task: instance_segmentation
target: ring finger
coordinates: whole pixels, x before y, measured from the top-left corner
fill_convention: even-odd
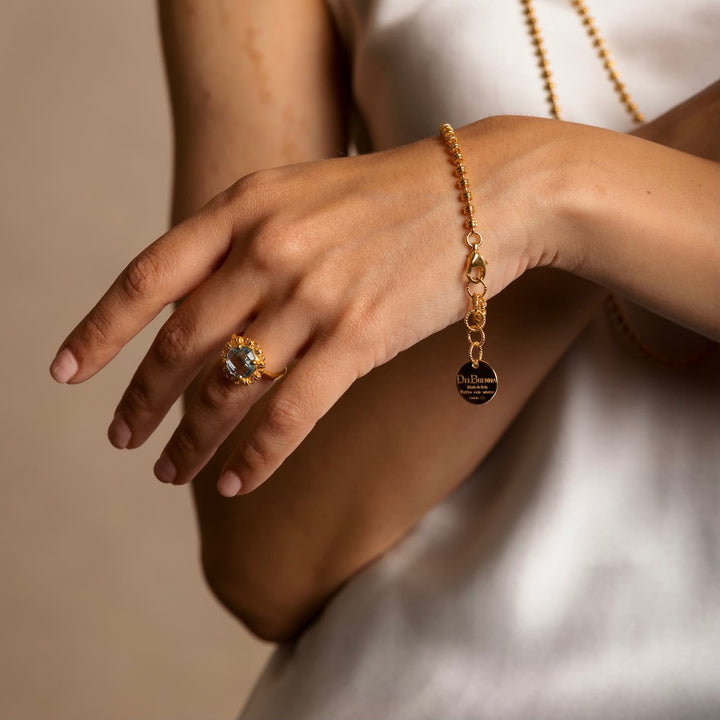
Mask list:
[[[252,406],[272,385],[272,378],[267,376],[281,373],[301,352],[308,339],[309,329],[291,310],[275,312],[266,307],[262,315],[243,332],[244,344],[235,343],[236,350],[231,351],[226,360],[218,359],[210,368],[196,392],[189,400],[184,417],[170,439],[155,466],[155,474],[161,481],[181,484],[190,481],[203,467]],[[235,370],[235,376],[249,373],[264,356],[265,373],[261,379],[248,378],[252,381],[245,386],[240,379],[235,383],[223,365]]]

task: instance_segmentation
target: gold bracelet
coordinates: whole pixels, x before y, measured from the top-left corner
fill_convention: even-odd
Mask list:
[[[483,360],[487,303],[485,299],[487,288],[484,281],[487,263],[480,253],[480,246],[483,240],[476,228],[477,222],[474,216],[474,207],[471,203],[472,197],[461,150],[454,131],[450,124],[442,123],[439,132],[448,148],[452,162],[455,166],[455,173],[463,207],[463,212],[467,217],[464,225],[469,231],[465,237],[465,242],[470,249],[465,266],[466,291],[471,300],[471,307],[464,319],[469,345],[469,362],[465,363],[457,372],[456,381],[458,392],[463,399],[473,404],[484,404],[492,400],[497,391],[498,383],[497,375],[491,366]]]

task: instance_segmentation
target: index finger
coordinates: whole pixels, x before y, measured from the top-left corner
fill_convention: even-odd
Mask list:
[[[211,275],[229,250],[232,230],[230,217],[226,203],[214,199],[198,213],[179,224],[160,237],[131,261],[93,308],[65,339],[50,367],[50,373],[57,382],[81,383],[91,377],[101,369],[168,304],[185,296]]]

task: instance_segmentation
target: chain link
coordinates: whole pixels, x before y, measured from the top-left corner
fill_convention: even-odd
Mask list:
[[[482,360],[485,339],[486,303],[485,296],[488,289],[484,281],[487,263],[480,253],[480,246],[484,240],[476,228],[478,223],[475,219],[469,180],[466,176],[466,166],[462,163],[464,159],[455,132],[450,124],[444,123],[440,128],[440,134],[448,148],[452,162],[455,164],[455,173],[458,178],[457,185],[460,193],[459,197],[463,205],[463,212],[467,217],[464,225],[468,230],[464,241],[470,249],[465,265],[466,291],[473,305],[465,317],[469,347],[469,357],[475,369]],[[479,333],[479,339],[473,337]]]

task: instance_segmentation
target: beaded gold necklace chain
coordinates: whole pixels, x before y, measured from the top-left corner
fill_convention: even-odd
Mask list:
[[[644,117],[638,109],[620,78],[603,40],[586,6],[582,0],[570,0],[578,14],[606,71],[609,80],[617,94],[619,99],[636,124],[644,123]],[[560,113],[551,72],[543,39],[539,29],[532,0],[521,0],[529,28],[531,38],[538,57],[551,114],[555,119],[560,119]]]
[[[620,102],[631,116],[635,124],[644,123],[644,118],[621,80],[605,44],[583,0],[570,0],[589,36],[605,69],[608,78]],[[646,356],[659,365],[676,368],[688,367],[701,363],[719,347],[712,340],[691,358],[672,359],[661,356],[646,344],[633,329],[615,296],[611,293],[606,300],[606,309],[618,329]],[[556,119],[561,119],[554,83],[543,39],[538,24],[532,0],[520,0],[526,19],[530,36],[536,52],[551,116]]]

